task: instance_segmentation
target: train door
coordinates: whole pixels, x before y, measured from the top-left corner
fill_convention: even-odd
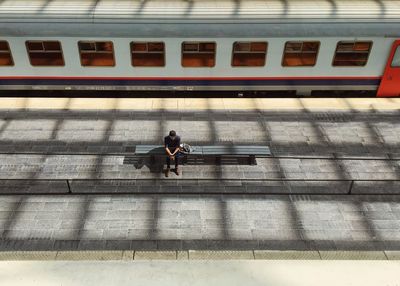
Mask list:
[[[390,54],[378,91],[377,96],[380,97],[389,97],[400,96],[400,40],[396,40],[393,45]]]

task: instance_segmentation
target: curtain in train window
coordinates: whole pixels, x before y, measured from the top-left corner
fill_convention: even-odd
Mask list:
[[[165,46],[163,42],[131,42],[131,56],[132,66],[151,67],[160,67],[165,66]]]
[[[299,66],[314,66],[316,63],[320,42],[315,42],[308,41],[304,42],[286,42],[284,52],[282,63],[282,66],[290,66],[294,67]]]
[[[12,56],[9,45],[7,41],[0,41],[0,66],[13,66],[14,64]]]
[[[115,60],[114,55],[113,42],[109,41],[100,41],[96,42],[92,41],[79,41],[78,44],[80,56],[81,64],[83,66],[110,67],[115,66]]]
[[[267,48],[267,42],[235,42],[233,45],[232,66],[237,67],[255,67],[264,66],[265,64]]]
[[[26,41],[26,46],[30,62],[32,66],[64,66],[64,61],[62,49],[60,41]]]
[[[366,66],[370,52],[372,46],[372,42],[354,42],[340,41],[337,45],[332,65],[335,66]]]
[[[212,42],[182,42],[182,67],[215,67],[216,43]]]

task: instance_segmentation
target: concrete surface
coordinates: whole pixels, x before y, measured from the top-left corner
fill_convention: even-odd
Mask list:
[[[84,195],[76,196],[70,195],[0,196],[0,251],[33,250],[162,250],[166,251],[185,250],[366,250],[371,251],[400,250],[400,196],[393,195],[213,195]]]
[[[38,99],[9,98],[0,100],[0,195],[0,251],[43,250],[47,251],[96,250],[136,251],[217,250],[340,250],[400,251],[400,199],[399,195],[400,141],[400,101],[396,99],[113,99]],[[236,159],[217,166],[214,162],[193,162],[185,166],[181,177],[163,178],[163,160],[153,164],[132,156],[135,144],[159,144],[170,129],[176,129],[184,141],[194,144],[262,144],[271,146],[274,158],[257,158],[257,166],[250,166]],[[351,188],[353,195],[346,196]],[[177,194],[166,195],[177,190]]]
[[[289,110],[309,109],[326,110],[331,111],[332,109],[341,110],[396,110],[400,109],[400,98],[167,98],[169,99],[161,98],[47,98],[11,97],[9,98],[0,98],[0,105],[5,109],[68,109],[73,110],[86,109],[111,110],[115,109],[122,110],[156,110],[160,109],[177,110],[194,110],[192,109],[203,110],[225,109],[228,110],[250,110],[254,109],[269,110],[278,110],[282,109]]]
[[[375,286],[379,285],[396,286],[400,284],[400,261],[317,261],[313,260],[261,261],[243,261],[144,261],[126,262],[118,261],[114,262],[57,261],[17,261],[0,262],[0,281],[1,285],[20,286],[52,286],[56,285],[71,286],[80,285],[85,286],[90,285],[103,286],[116,285],[120,286],[131,285],[153,285],[174,286],[185,285],[234,286],[238,285],[310,286],[333,285],[362,286]]]

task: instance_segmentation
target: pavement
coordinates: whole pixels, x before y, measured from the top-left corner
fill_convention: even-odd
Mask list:
[[[300,251],[351,250],[384,251],[400,250],[400,172],[400,136],[399,101],[390,99],[276,99],[272,100],[226,99],[134,99],[103,100],[95,99],[3,99],[0,114],[0,218],[0,251],[129,250],[296,250]],[[257,158],[257,165],[251,166],[239,159],[224,160],[220,166],[211,161],[191,162],[183,167],[183,175],[166,178],[162,175],[163,163],[161,159],[153,164],[132,155],[136,144],[161,144],[162,138],[171,129],[175,129],[185,142],[192,144],[253,144],[270,146],[273,156],[269,158]]]
[[[14,261],[0,262],[0,278],[3,285],[30,286],[46,286],[61,285],[65,286],[80,285],[118,285],[122,286],[135,284],[142,285],[208,285],[212,286],[239,285],[249,285],[254,286],[269,285],[284,286],[291,285],[306,286],[333,285],[370,286],[383,285],[394,286],[399,284],[399,277],[400,265],[399,261],[249,261],[244,260],[240,261],[146,261],[57,261]]]
[[[205,249],[210,250],[255,250],[260,249],[291,250],[400,250],[400,205],[398,196],[378,195],[371,196],[361,195],[255,195],[251,196],[241,195],[93,195],[45,195],[25,196],[0,196],[0,228],[1,232],[0,249],[5,251],[26,250],[197,250]]]
[[[335,155],[340,157],[344,156],[381,157],[385,158],[389,155],[399,159],[399,130],[397,110],[374,110],[358,111],[334,109],[330,110],[308,110],[302,107],[295,110],[271,110],[265,109],[241,110],[237,109],[207,110],[177,110],[171,109],[149,110],[84,110],[70,109],[66,110],[32,109],[8,109],[0,110],[0,153],[78,154],[126,154],[132,152],[132,148],[138,144],[160,144],[164,135],[171,129],[176,129],[184,141],[194,144],[268,144],[275,156],[317,156],[322,157]]]

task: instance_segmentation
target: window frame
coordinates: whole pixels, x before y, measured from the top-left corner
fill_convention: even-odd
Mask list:
[[[350,41],[343,40],[345,41],[338,41],[336,45],[336,46],[332,60],[331,67],[336,68],[363,68],[367,66],[371,52],[372,52],[373,45],[373,41],[369,40],[361,41],[363,40],[354,41],[348,40]],[[355,66],[345,65],[341,66],[337,65],[334,65],[335,58],[337,53],[338,45],[341,43],[353,43],[353,47],[357,42],[366,42],[370,43],[370,47],[366,61],[364,65],[360,66]],[[354,49],[353,51],[352,51],[348,53],[355,53]]]
[[[286,41],[283,48],[282,59],[281,63],[281,67],[286,68],[311,68],[316,66],[318,61],[319,53],[321,45],[321,41],[309,40],[303,40],[305,41],[299,40],[295,40],[293,41]],[[318,43],[318,47],[316,52],[315,63],[312,65],[298,65],[294,66],[284,65],[284,61],[286,52],[285,53],[286,47],[286,45],[289,43],[302,43],[302,44],[301,48],[305,42],[309,42]],[[302,50],[301,53],[303,53]]]
[[[213,68],[216,66],[217,48],[217,42],[215,41],[182,41],[181,44],[181,67],[184,68]],[[215,50],[214,48],[213,56],[213,60],[214,64],[211,66],[184,66],[183,63],[184,52],[183,48],[184,44],[196,44],[194,43],[198,44],[198,51],[195,53],[199,54],[198,53],[210,54],[210,52],[199,52],[199,48],[200,44],[206,44],[210,43],[214,44]],[[185,53],[189,53],[191,52],[187,52]]]
[[[115,51],[114,46],[114,42],[110,40],[81,40],[77,42],[78,48],[79,57],[80,61],[81,67],[88,68],[112,68],[116,66]],[[80,43],[94,43],[95,47],[95,49],[94,53],[96,53],[96,43],[103,43],[101,42],[105,43],[110,42],[112,45],[112,51],[113,65],[99,65],[101,66],[93,65],[83,65],[82,60],[82,51],[80,47]],[[85,51],[88,53],[93,53],[93,51]],[[99,53],[108,53],[103,51]],[[83,51],[84,53],[86,52],[84,51]]]
[[[130,50],[131,62],[131,66],[135,68],[165,68],[166,66],[166,46],[164,41],[131,41],[130,44]],[[146,44],[147,51],[142,53],[145,54],[149,53],[160,54],[160,52],[149,52],[148,49],[148,44],[150,43],[162,43],[163,45],[163,49],[162,53],[163,57],[163,65],[161,66],[137,66],[133,65],[133,55],[134,53],[132,49],[133,44]],[[142,52],[135,52],[137,53],[141,53]]]
[[[9,65],[0,65],[0,67],[11,67],[15,66],[15,64],[12,53],[9,43],[7,40],[0,40],[0,42],[2,42],[6,43],[8,50],[8,52],[3,50],[0,50],[0,53],[9,54],[11,60],[11,64]]]
[[[234,68],[263,68],[266,66],[267,62],[267,57],[269,44],[268,41],[264,41],[260,40],[261,41],[237,41],[233,42],[232,46],[231,63],[231,67]],[[263,65],[257,66],[243,66],[233,65],[234,57],[235,53],[240,53],[240,52],[236,52],[234,51],[235,47],[235,43],[236,45],[238,43],[246,43],[250,44],[250,50],[251,48],[251,44],[254,43],[264,43],[266,44],[266,48],[264,54],[264,61]],[[241,52],[243,53],[252,53],[251,51],[247,51],[245,52]],[[255,53],[261,53],[259,52],[252,52]]]
[[[36,68],[45,67],[43,68],[50,67],[65,67],[65,62],[64,55],[62,47],[61,41],[57,40],[26,40],[25,43],[27,53],[29,60],[31,66]],[[30,54],[32,53],[61,53],[61,58],[63,62],[63,64],[61,65],[33,65],[32,62]],[[51,51],[46,51],[44,47],[44,43],[47,42],[55,42],[59,43],[60,47],[60,50],[58,51],[53,50]],[[42,50],[40,51],[34,51],[36,50],[31,51],[28,46],[29,43],[41,43],[42,45]]]

